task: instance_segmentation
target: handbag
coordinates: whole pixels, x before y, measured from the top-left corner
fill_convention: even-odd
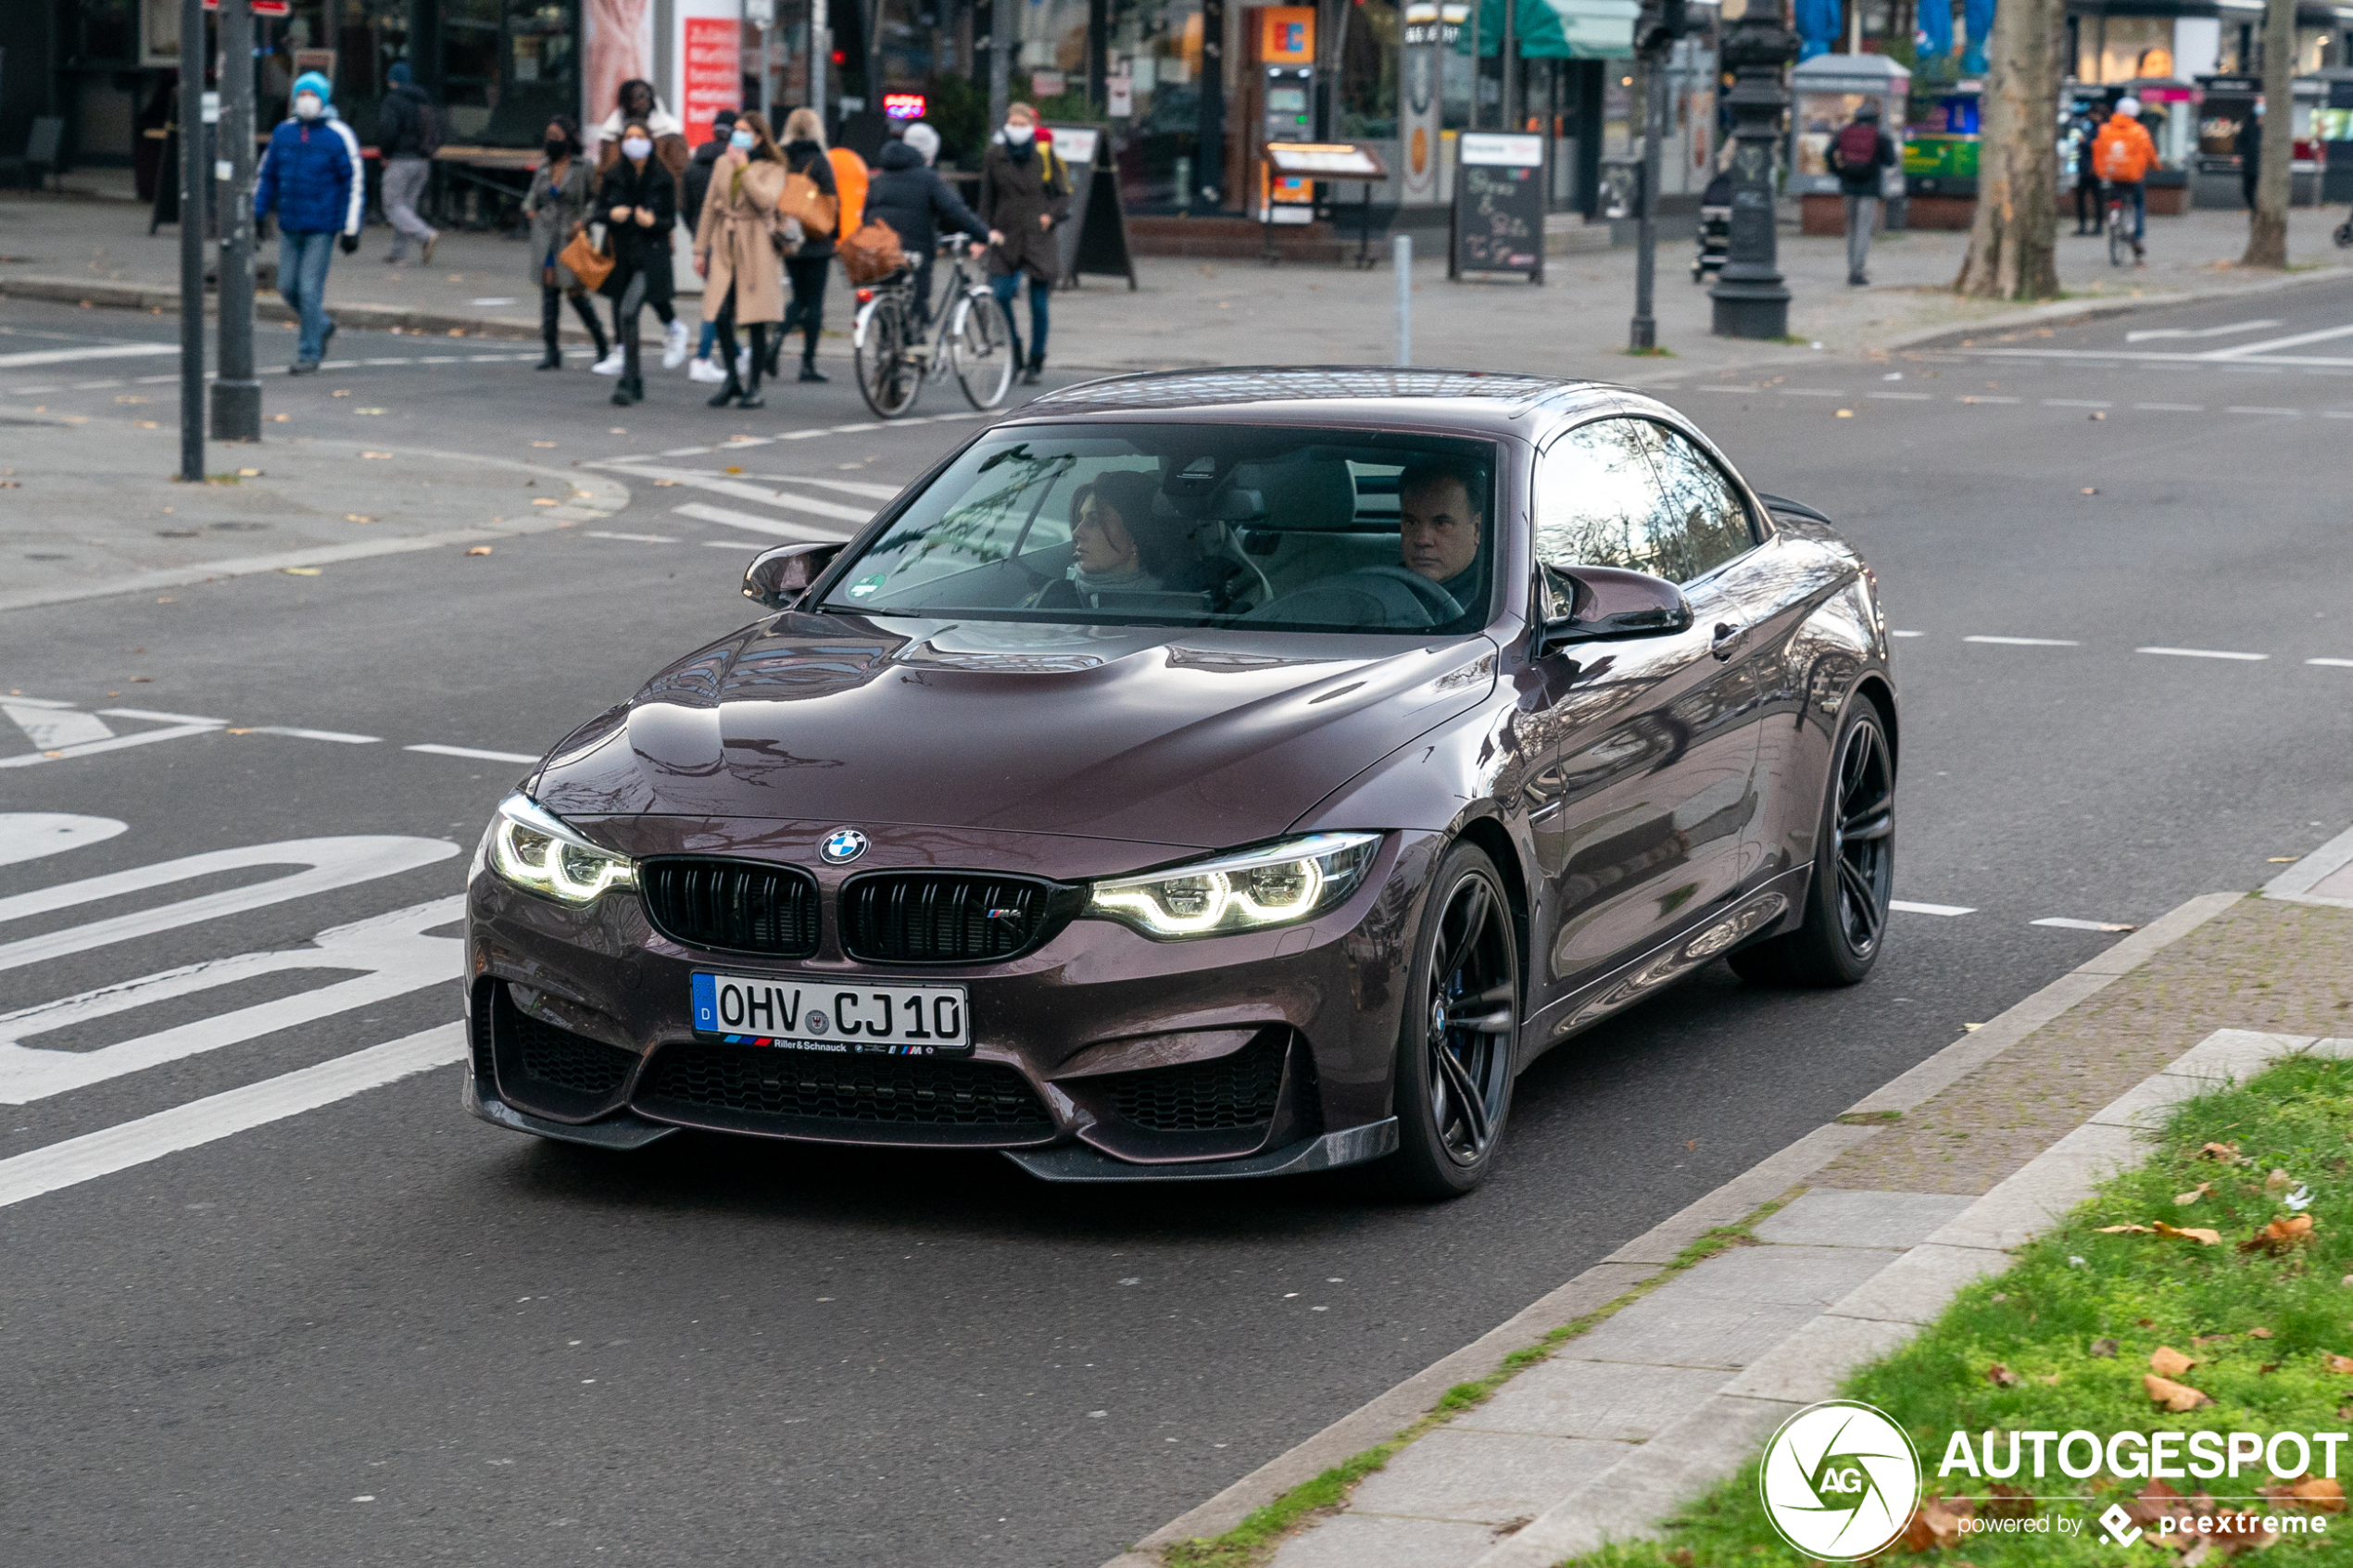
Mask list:
[[[855,233],[840,243],[838,252],[845,273],[852,283],[862,285],[877,282],[904,268],[908,262],[896,232],[886,223],[870,220]]]
[[[613,269],[614,261],[604,250],[590,242],[586,229],[573,234],[558,257],[560,264],[573,273],[584,288],[592,291],[599,289]]]
[[[813,180],[805,174],[790,173],[786,178],[776,208],[779,217],[798,220],[806,232],[829,233],[835,232],[839,213],[837,198],[822,191]]]

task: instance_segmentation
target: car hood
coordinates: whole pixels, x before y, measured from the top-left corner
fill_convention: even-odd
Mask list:
[[[875,619],[784,614],[687,657],[561,743],[541,765],[531,793],[555,812],[585,818],[643,813],[993,829],[1219,848],[1277,834],[1362,768],[1482,699],[1495,684],[1495,646],[1482,636],[1441,640]]]

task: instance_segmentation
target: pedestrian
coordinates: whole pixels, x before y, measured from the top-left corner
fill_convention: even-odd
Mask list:
[[[734,109],[721,109],[713,116],[711,139],[694,149],[681,182],[682,217],[689,234],[698,233],[702,206],[711,182],[712,164],[727,150],[738,117]],[[702,322],[699,340],[686,369],[691,382],[718,383],[726,378],[710,358],[716,341],[716,322],[707,319]]]
[[[2250,212],[2256,207],[2258,184],[2259,179],[2264,107],[2259,98],[2240,122],[2233,140],[2233,150],[2238,158],[2244,204]]]
[[[774,375],[784,339],[798,327],[804,338],[799,382],[820,384],[829,380],[815,365],[824,296],[839,231],[837,216],[836,229],[821,232],[804,228],[801,245],[784,263],[792,294],[779,331],[771,343],[769,372]],[[780,150],[787,174],[806,176],[824,195],[835,198],[838,215],[840,194],[833,162],[827,154],[822,120],[814,111],[805,107],[794,109],[786,121],[786,139]]]
[[[680,122],[664,107],[651,84],[640,78],[623,82],[617,93],[618,106],[588,137],[599,177],[606,175],[621,157],[621,145],[627,125],[635,123],[652,144],[652,157],[670,175],[673,215],[677,191],[692,157]],[[657,299],[648,298],[666,331],[661,362],[664,370],[675,370],[686,360],[691,347],[686,325],[674,316],[667,288]],[[617,375],[623,371],[623,345],[616,341],[612,353],[594,368],[599,374]],[[665,246],[673,218],[661,225]]]
[[[601,175],[595,207],[608,226],[608,244],[614,264],[600,290],[614,301],[615,357],[621,380],[610,400],[623,407],[643,400],[644,391],[639,364],[639,322],[641,310],[650,307],[668,326],[671,337],[683,345],[686,326],[675,319],[671,303],[673,292],[670,239],[676,214],[676,183],[669,169],[654,156],[654,138],[649,128],[634,119],[623,125],[616,157]]]
[[[931,165],[941,144],[937,131],[920,120],[907,126],[900,138],[882,147],[865,197],[864,216],[889,226],[899,237],[901,248],[915,269],[916,300],[920,320],[929,323],[933,264],[941,230],[962,231],[972,243],[975,258],[986,252],[981,239],[1002,240],[968,207]]]
[[[323,74],[305,71],[295,82],[291,116],[276,127],[258,169],[253,205],[257,222],[275,212],[281,237],[277,282],[282,297],[298,313],[300,325],[294,374],[315,373],[336,325],[327,317],[322,297],[333,248],[338,243],[346,255],[358,251],[365,178],[359,140],[332,107],[332,85]]]
[[[2103,220],[2100,197],[2100,185],[2094,153],[2099,123],[2097,116],[2086,111],[2079,115],[2072,123],[2070,147],[2075,169],[2074,200],[2078,236],[2099,232]]]
[[[748,111],[733,126],[728,148],[712,165],[711,182],[697,230],[694,266],[705,282],[701,310],[706,323],[715,328],[724,368],[724,385],[709,401],[710,407],[763,408],[760,386],[768,354],[767,329],[784,314],[784,282],[781,256],[772,236],[779,231],[777,206],[786,180],[785,161],[762,116]],[[749,351],[739,375],[736,324],[749,327]]]
[[[533,278],[541,290],[543,340],[546,352],[538,370],[561,370],[560,326],[562,301],[567,297],[589,333],[597,350],[592,363],[607,357],[605,331],[580,279],[560,260],[564,248],[594,218],[597,177],[585,157],[575,121],[561,114],[551,119],[544,132],[543,161],[535,174],[522,209],[529,224]]]
[[[1881,126],[1881,108],[1877,99],[1866,97],[1857,108],[1854,119],[1832,138],[1827,155],[1829,165],[1840,179],[1844,212],[1849,287],[1868,285],[1866,268],[1873,232],[1878,220],[1883,169],[1894,166],[1897,157],[1893,141]]]
[[[1011,105],[1004,126],[991,140],[984,158],[977,212],[990,229],[1003,237],[989,252],[990,284],[1012,331],[1013,299],[1025,275],[1028,282],[1030,332],[1023,381],[1037,385],[1042,370],[1049,325],[1049,296],[1059,270],[1059,254],[1052,230],[1067,217],[1070,193],[1066,171],[1058,157],[1037,144],[1037,113],[1027,103]],[[1024,358],[1022,336],[1013,329],[1013,349],[1017,362]]]
[[[391,87],[381,107],[378,119],[378,148],[384,164],[382,180],[382,201],[395,233],[384,261],[390,265],[404,262],[410,239],[420,241],[422,264],[431,264],[440,234],[416,212],[416,204],[429,182],[433,158],[441,144],[438,113],[424,90],[415,82],[408,61],[396,61],[387,72]]]

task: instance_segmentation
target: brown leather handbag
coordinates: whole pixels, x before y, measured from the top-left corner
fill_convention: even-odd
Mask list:
[[[560,263],[573,273],[584,289],[593,292],[600,288],[613,269],[614,261],[607,253],[591,243],[587,230],[584,228],[573,234],[558,257]]]
[[[786,177],[776,208],[779,219],[795,219],[808,234],[831,234],[836,231],[839,214],[837,198],[822,191],[807,174],[790,173]]]

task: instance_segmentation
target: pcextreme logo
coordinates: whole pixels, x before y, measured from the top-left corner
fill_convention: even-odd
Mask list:
[[[1772,1525],[1793,1548],[1827,1562],[1848,1562],[1869,1557],[1889,1544],[1906,1525],[1921,1495],[1921,1464],[1906,1431],[1878,1408],[1856,1401],[1832,1400],[1811,1405],[1789,1418],[1768,1442],[1760,1473],[1760,1499]]]

